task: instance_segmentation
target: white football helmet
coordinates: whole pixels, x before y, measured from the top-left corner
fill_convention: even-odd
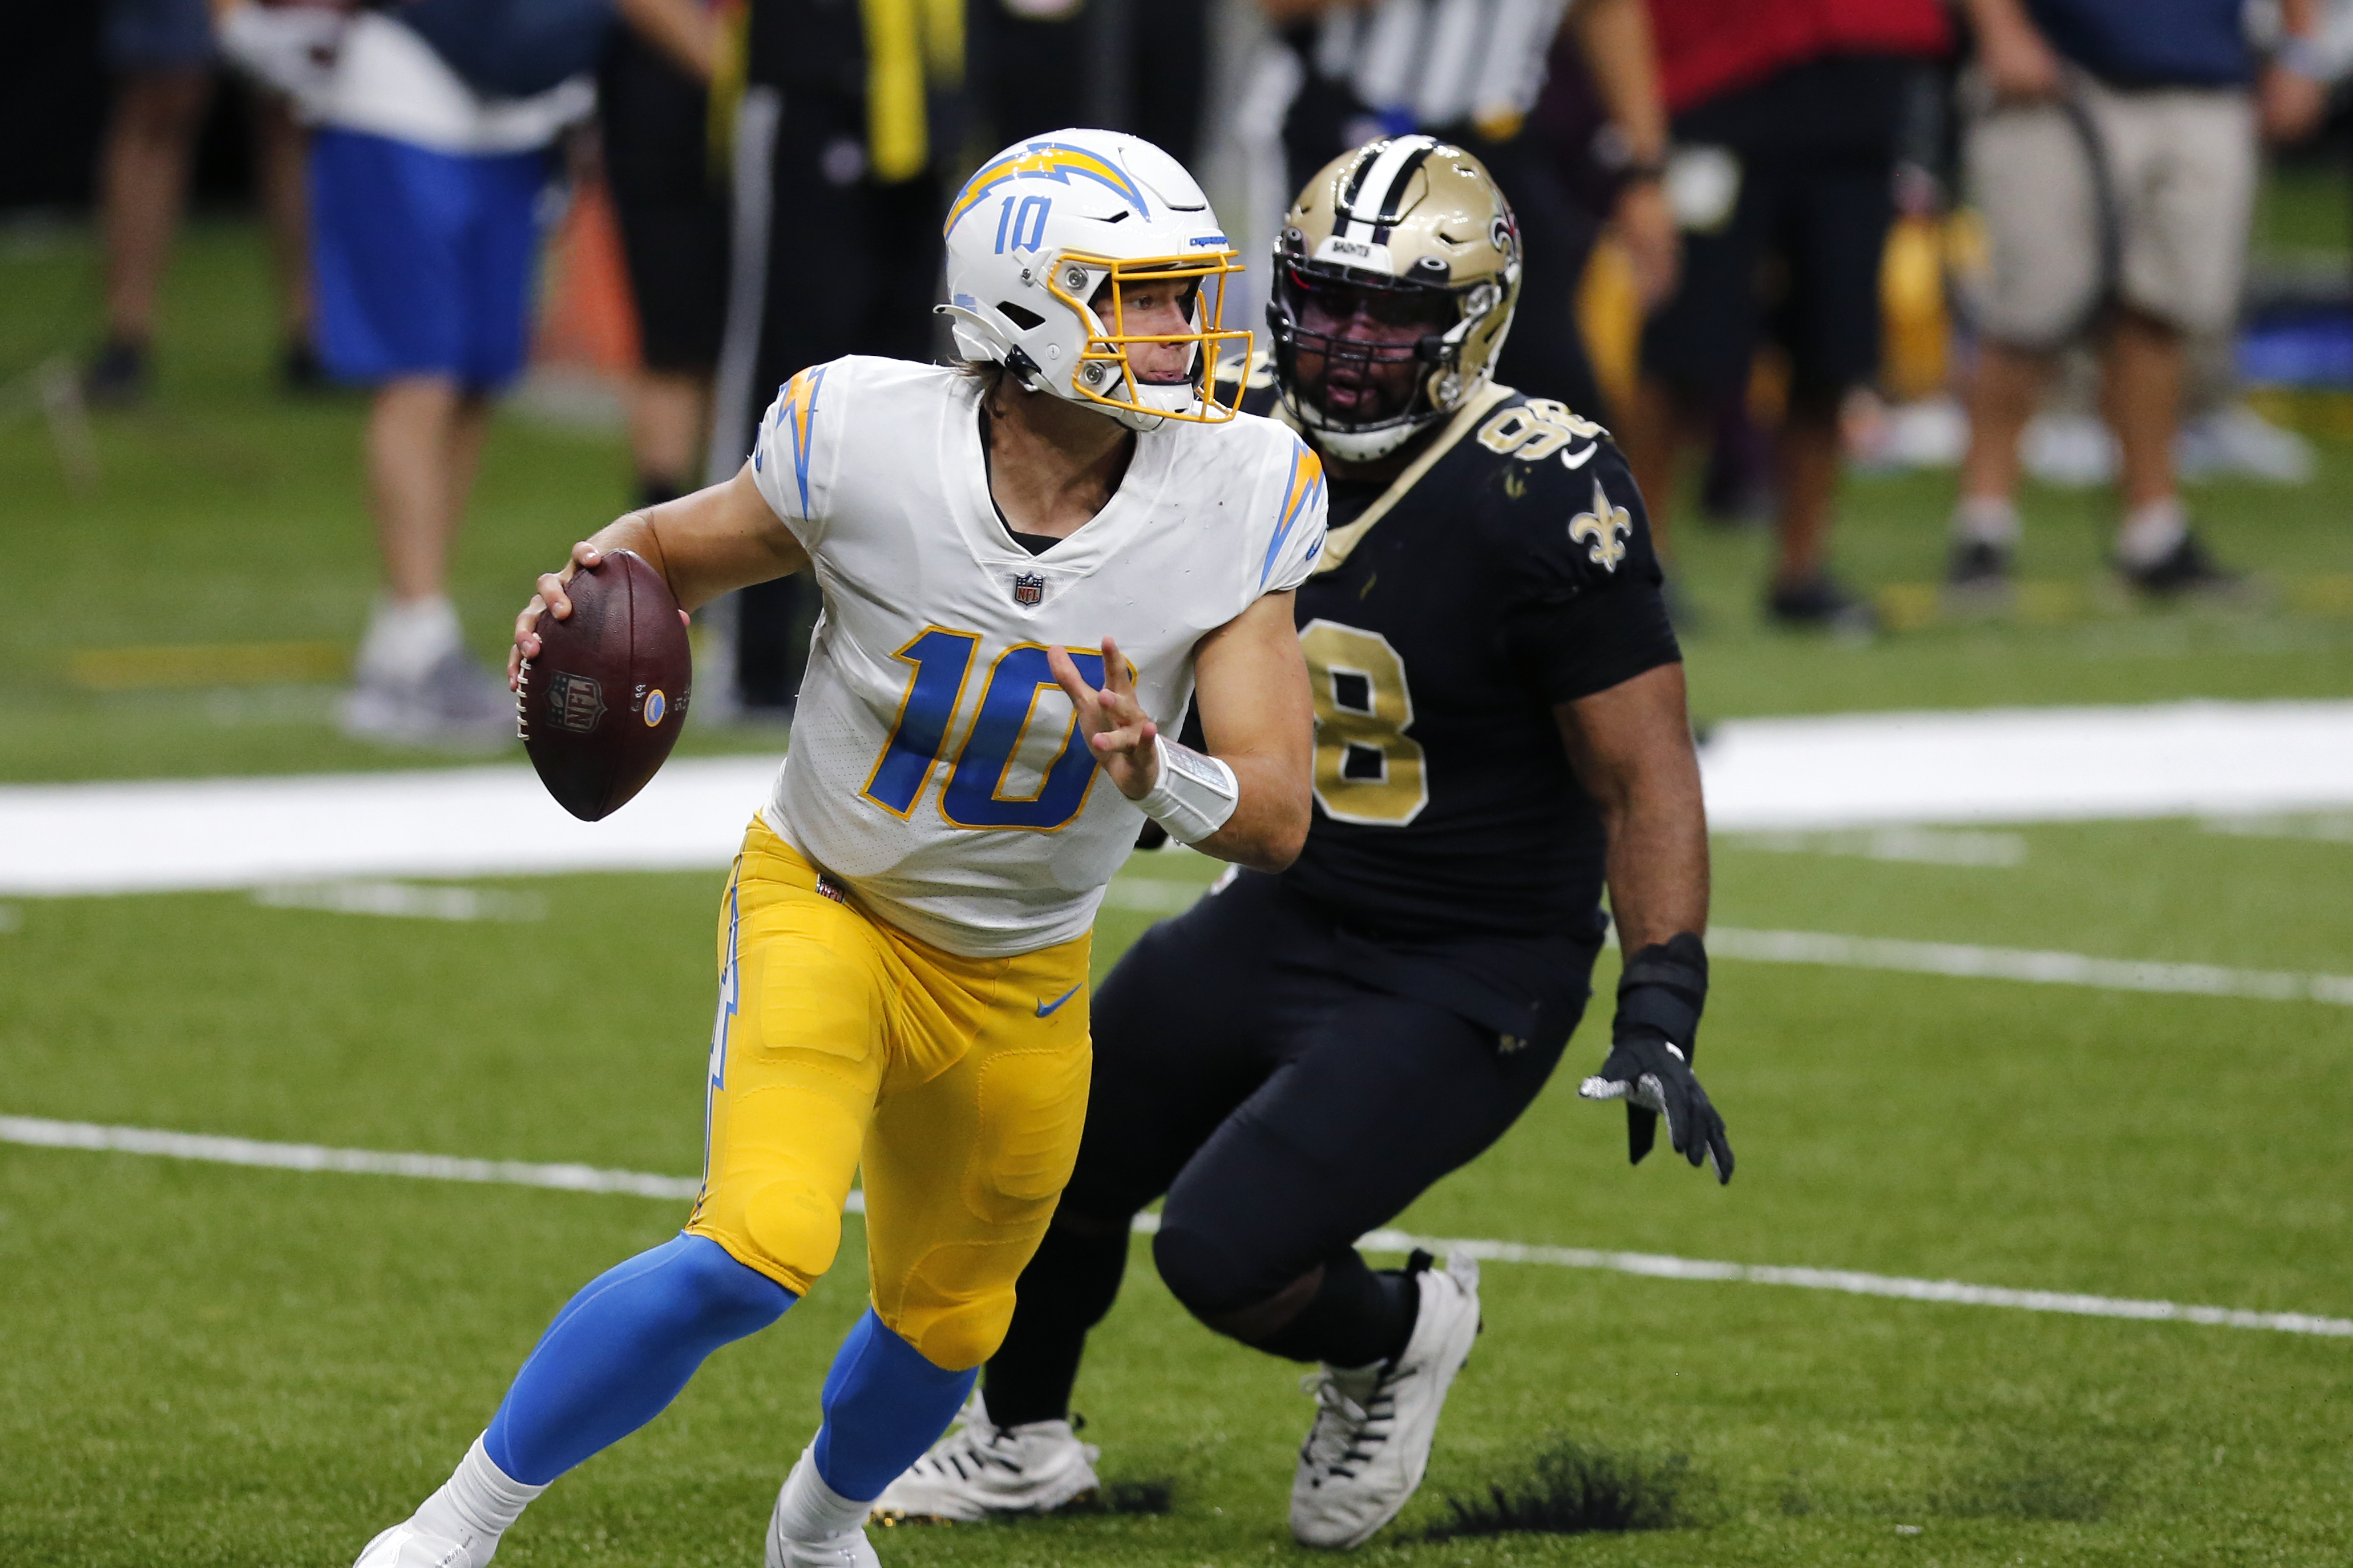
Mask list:
[[[1220,404],[1213,377],[1219,359],[1249,354],[1250,332],[1222,328],[1226,278],[1241,270],[1237,255],[1197,183],[1172,156],[1139,137],[1074,128],[1017,143],[990,159],[965,184],[951,206],[944,229],[950,303],[937,308],[952,319],[957,349],[969,361],[999,363],[1026,387],[1101,408],[1132,428],[1148,431],[1168,417],[1214,424],[1232,418],[1239,402]],[[1123,288],[1175,278],[1194,281],[1188,333],[1145,334],[1126,331]],[[1129,343],[1187,342],[1193,348],[1185,383],[1165,384],[1138,381],[1127,361]]]

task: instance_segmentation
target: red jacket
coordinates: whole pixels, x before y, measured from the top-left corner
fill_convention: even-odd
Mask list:
[[[1931,57],[1944,53],[1952,44],[1946,9],[1939,0],[1649,0],[1666,104],[1671,112],[1680,112],[1727,90],[1750,85],[1789,67],[1829,55],[1868,53]]]

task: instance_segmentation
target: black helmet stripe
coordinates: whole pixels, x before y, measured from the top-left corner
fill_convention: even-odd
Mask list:
[[[1413,175],[1440,143],[1432,137],[1417,133],[1376,143],[1369,155],[1360,160],[1342,193],[1337,232],[1342,238],[1370,237],[1378,243],[1398,217]],[[1368,236],[1356,233],[1357,225],[1373,232]]]

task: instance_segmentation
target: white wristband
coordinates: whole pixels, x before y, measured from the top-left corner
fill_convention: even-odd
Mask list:
[[[1189,846],[1198,843],[1217,832],[1233,815],[1239,800],[1239,781],[1232,768],[1219,759],[1156,735],[1155,742],[1159,764],[1155,785],[1135,804],[1173,837]]]

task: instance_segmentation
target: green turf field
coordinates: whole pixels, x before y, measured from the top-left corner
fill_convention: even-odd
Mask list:
[[[1456,1391],[1425,1493],[1368,1557],[1384,1564],[2340,1563],[2353,1556],[2353,1340],[1938,1305],[1501,1263],[1486,1270],[1487,1335]],[[1413,1231],[2353,1317],[2353,1010],[1723,961],[1700,1062],[1741,1155],[1729,1189],[1662,1160],[1625,1167],[1620,1118],[1556,1086],[1499,1149],[1404,1217]],[[0,1564],[339,1566],[447,1474],[548,1316],[588,1277],[675,1229],[677,1203],[0,1146]],[[494,883],[543,900],[544,921],[464,925],[262,907],[238,894],[0,903],[0,1114],[687,1174],[697,1169],[716,875],[579,876]],[[265,298],[248,237],[199,228],[174,276],[160,406],[99,421],[100,483],[70,491],[37,417],[2,426],[0,782],[426,763],[342,742],[319,680],[97,689],[74,656],[161,645],[351,645],[371,589],[350,403],[286,404],[263,385]],[[2109,611],[2093,595],[2102,502],[2037,496],[2028,574],[2083,591],[2052,625],[1929,627],[1856,648],[1769,635],[1752,623],[1756,539],[1685,527],[1687,574],[1710,618],[1688,651],[1704,714],[2353,693],[2353,619],[2327,585],[2353,573],[2353,444],[2330,437],[2313,488],[2207,487],[2195,499],[2223,552],[2274,577],[2274,608],[2222,615]],[[2026,827],[2017,865],[1934,866],[1719,842],[1718,923],[2353,974],[2353,844],[2155,824]],[[1182,1316],[1142,1249],[1077,1394],[1111,1481],[1173,1483],[1171,1512],[884,1534],[886,1564],[1297,1563],[1282,1518],[1293,1452],[1311,1414],[1289,1368],[1218,1341]],[[501,1564],[752,1564],[774,1486],[813,1428],[821,1370],[861,1302],[856,1221],[835,1275],[768,1334],[721,1353],[671,1412],[560,1486],[507,1541]],[[626,468],[615,441],[515,420],[499,429],[459,598],[485,652],[530,572],[621,499]],[[1682,1527],[1662,1532],[1416,1542],[1454,1497],[1517,1475],[1556,1438],[1682,1477]],[[0,248],[0,383],[84,342],[92,289],[87,246],[69,237]],[[1934,579],[1947,480],[1857,481],[1843,557],[1873,589]],[[1140,859],[1132,877],[1199,883],[1208,868],[1185,855]],[[1100,927],[1100,968],[1146,919],[1113,911]],[[1589,1022],[1563,1072],[1599,1059]],[[717,733],[699,745],[774,746],[774,736]]]
[[[1554,1089],[1500,1149],[1405,1216],[1411,1230],[2322,1313],[2353,1310],[2353,1147],[2344,1137],[2353,1016],[2345,1007],[2159,996],[1724,963],[1703,1058],[1742,1156],[1730,1189],[1664,1163],[1626,1169],[1618,1115]],[[1428,1488],[1398,1531],[1409,1534],[1552,1435],[1653,1461],[1686,1457],[1691,1527],[1662,1534],[1389,1545],[1376,1554],[1416,1562],[1773,1563],[2327,1563],[2343,1560],[2353,1343],[2273,1332],[2095,1321],[1491,1263],[1487,1336],[1458,1391]],[[0,1562],[333,1564],[430,1488],[486,1416],[522,1352],[572,1288],[678,1224],[675,1204],[8,1148],[1,1152]],[[545,900],[543,923],[457,925],[262,908],[237,895],[23,901],[0,967],[8,1112],[341,1145],[693,1172],[710,981],[711,876],[581,876],[512,884]],[[2030,829],[2017,867],[1895,866],[1724,847],[1720,921],[2321,969],[2353,951],[2341,889],[2353,847],[2221,836],[2175,825]],[[1289,1372],[1193,1328],[1158,1285],[1140,1260],[1079,1389],[1111,1480],[1175,1481],[1173,1513],[979,1530],[905,1529],[883,1539],[892,1563],[1238,1562],[1293,1553],[1281,1517],[1290,1454],[1310,1414]],[[721,1355],[672,1413],[561,1487],[510,1540],[502,1563],[750,1562],[768,1489],[814,1426],[816,1381],[860,1300],[856,1221],[839,1272],[773,1331]],[[1130,874],[1200,881],[1204,865],[1156,857]],[[1106,959],[1145,918],[1112,914],[1102,931]]]

